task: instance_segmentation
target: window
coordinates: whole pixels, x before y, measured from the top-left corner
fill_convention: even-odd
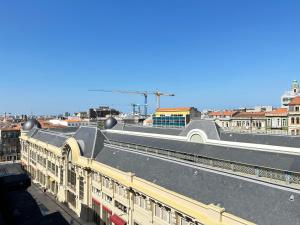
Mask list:
[[[63,177],[64,175],[63,170],[64,169],[60,168],[60,184],[63,184]]]
[[[190,225],[190,221],[189,223],[185,218],[181,218],[180,221],[181,222],[180,225]]]
[[[296,124],[299,124],[299,117],[296,117]]]
[[[109,189],[110,187],[110,180],[108,178],[104,177],[103,176],[102,182],[103,186]]]
[[[127,213],[127,207],[120,203],[121,202],[115,201],[115,207],[116,207],[122,211],[122,212]]]
[[[141,195],[136,194],[134,199],[135,203],[135,204],[144,209],[146,209],[146,197],[145,197]]]
[[[111,197],[104,193],[102,193],[102,197],[104,201],[105,200],[107,202],[111,203],[112,201],[112,197]]]
[[[155,216],[160,218],[161,216],[161,208],[157,205],[155,205]]]
[[[80,177],[79,184],[79,198],[82,200],[84,197],[84,178],[82,177]]]
[[[282,126],[284,126],[285,128],[286,124],[286,119],[283,119],[282,122]]]
[[[296,106],[295,109],[296,112],[299,112],[299,106]]]
[[[162,219],[167,222],[170,223],[170,211],[165,208],[162,208]]]
[[[76,198],[75,194],[71,193],[73,192],[67,191],[67,200],[72,206],[76,207]]]
[[[155,206],[155,216],[158,217],[168,223],[170,223],[170,216],[171,214],[170,209],[167,208],[159,205],[157,203]]]
[[[94,187],[92,187],[92,191],[95,195],[100,196],[101,191],[98,189]]]
[[[293,116],[291,119],[291,124],[294,124],[295,122],[295,118]]]

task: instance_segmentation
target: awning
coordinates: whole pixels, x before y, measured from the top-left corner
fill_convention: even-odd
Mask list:
[[[126,221],[125,221],[121,218],[115,214],[113,214],[110,218],[111,221],[116,225],[125,225],[126,223]]]
[[[100,201],[96,200],[98,199],[92,198],[92,200],[95,204],[100,205],[101,205]]]
[[[103,209],[104,210],[109,213],[111,214],[112,212],[109,208],[103,205],[102,207]]]

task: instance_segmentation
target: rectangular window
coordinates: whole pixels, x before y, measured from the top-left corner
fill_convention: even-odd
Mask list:
[[[80,177],[79,184],[79,198],[82,200],[84,197],[84,178],[82,177]]]
[[[67,201],[74,207],[76,207],[76,198],[75,194],[71,193],[73,192],[67,191]]]
[[[63,184],[63,177],[64,175],[63,170],[64,169],[60,168],[60,184]]]
[[[165,208],[162,208],[162,219],[167,222],[170,223],[170,211]]]
[[[161,216],[161,208],[157,205],[155,205],[155,216],[160,218]]]
[[[181,225],[190,225],[190,224],[185,218],[181,218]]]
[[[121,202],[115,201],[115,207],[116,207],[122,211],[122,212],[127,213],[127,207],[120,203]]]

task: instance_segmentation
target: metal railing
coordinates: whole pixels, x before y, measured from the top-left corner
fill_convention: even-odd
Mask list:
[[[300,185],[300,173],[293,172],[289,171],[284,171],[279,169],[273,168],[268,168],[260,166],[255,165],[251,165],[243,163],[224,160],[218,159],[182,152],[167,149],[157,148],[136,144],[127,143],[123,142],[110,140],[104,142],[108,145],[118,146],[148,153],[177,159],[208,167],[221,169],[231,173],[243,175],[250,176],[257,178],[264,178],[273,183],[289,184]]]

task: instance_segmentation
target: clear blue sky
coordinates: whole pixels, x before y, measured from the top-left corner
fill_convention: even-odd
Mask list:
[[[300,78],[300,1],[296,0],[247,0],[217,0],[190,0],[158,0],[64,1],[60,0],[26,1],[2,0],[0,4],[0,114],[4,112],[21,113],[47,113],[72,112],[97,106],[109,104],[114,107],[129,111],[131,103],[144,103],[141,96],[104,93],[93,93],[86,91],[91,88],[138,90],[158,90],[175,93],[176,97],[162,97],[162,106],[195,106],[199,108],[224,108],[259,105],[279,105],[281,93],[290,88],[291,80]],[[155,99],[153,95],[149,99],[150,106],[154,109]]]

